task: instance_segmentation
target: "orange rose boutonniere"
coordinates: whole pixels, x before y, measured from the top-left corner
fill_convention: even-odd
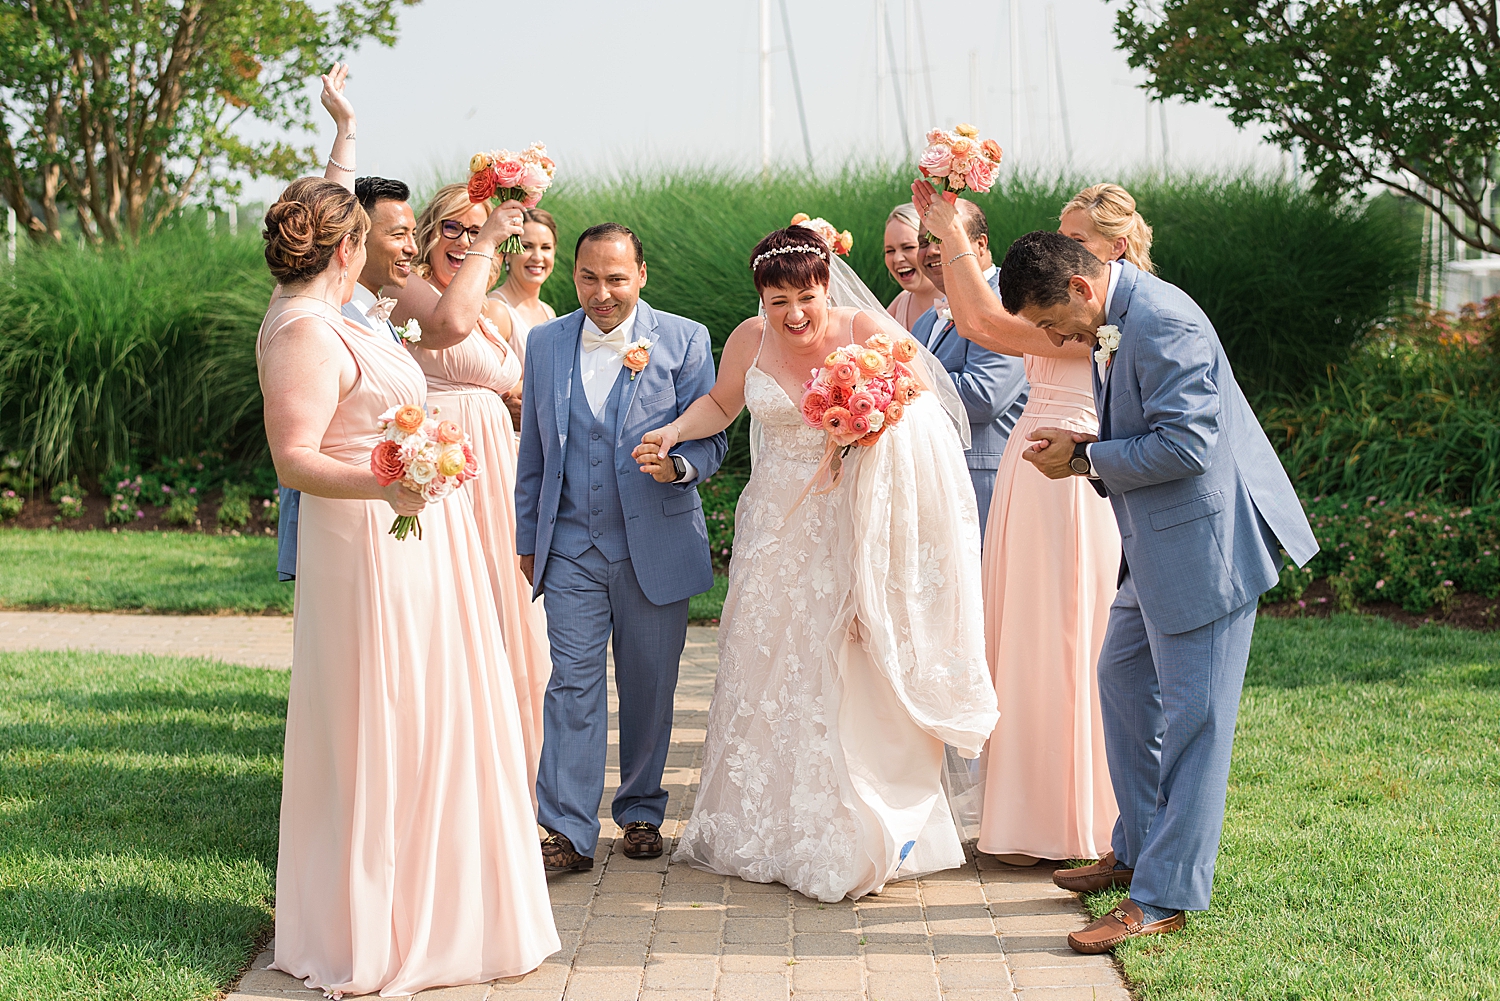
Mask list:
[[[631,382],[649,364],[651,343],[648,339],[643,338],[626,345],[622,355],[623,364],[632,371]]]

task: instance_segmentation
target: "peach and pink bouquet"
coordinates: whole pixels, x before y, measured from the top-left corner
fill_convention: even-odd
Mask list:
[[[812,218],[808,214],[799,212],[792,217],[789,225],[806,228],[817,234],[837,256],[846,256],[852,248],[853,240],[852,234],[848,230],[838,231],[834,225],[821,218]]]
[[[477,204],[490,200],[494,205],[509,200],[521,201],[527,208],[535,207],[550,186],[555,173],[555,163],[547,156],[544,144],[537,142],[521,152],[496,150],[474,154],[469,163],[471,173],[467,187],[470,201]],[[519,253],[523,250],[519,237],[513,235],[499,249],[502,254]]]
[[[1002,149],[994,139],[980,139],[977,128],[968,124],[960,124],[951,132],[935,128],[926,135],[928,144],[922,153],[918,165],[923,178],[950,202],[956,200],[958,192],[969,190],[979,193],[987,192],[994,182],[996,169],[1001,162]]]
[[[799,409],[806,424],[826,432],[831,446],[845,453],[855,445],[872,447],[887,430],[901,422],[906,408],[922,391],[921,385],[907,364],[917,356],[918,346],[910,336],[896,339],[884,333],[876,333],[862,345],[846,345],[835,349],[805,385]]]
[[[383,437],[371,452],[370,467],[381,487],[400,481],[430,502],[439,501],[480,473],[468,434],[453,421],[439,420],[436,409],[430,417],[420,406],[401,404],[390,408],[377,419],[377,426]],[[420,541],[423,532],[417,516],[397,516],[389,532],[401,541],[413,530]]]

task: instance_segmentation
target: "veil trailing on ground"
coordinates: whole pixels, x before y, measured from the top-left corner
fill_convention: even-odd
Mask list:
[[[893,319],[856,272],[834,253],[828,253],[830,273],[828,296],[830,307],[855,308],[869,315],[894,340],[907,338],[911,335]],[[934,393],[952,421],[964,450],[968,450],[972,443],[971,426],[962,402],[942,363],[924,346],[918,343],[920,366],[915,366],[924,388]],[[761,430],[758,423],[752,416],[749,435],[752,465],[759,450]],[[759,315],[765,319],[764,305],[759,308]]]

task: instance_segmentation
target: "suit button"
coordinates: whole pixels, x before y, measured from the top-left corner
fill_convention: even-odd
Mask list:
[[[601,460],[597,458],[591,460],[591,464],[595,466],[599,465]]]
[[[591,434],[592,440],[596,441],[600,439],[600,435],[597,433]]]
[[[592,511],[593,515],[598,515],[601,513],[601,509],[595,507]]]
[[[591,488],[592,490],[597,491],[601,489],[601,484],[593,484]]]
[[[551,516],[550,518],[549,516],[549,523],[555,523],[555,516]]]
[[[602,533],[596,530],[592,534],[594,538],[599,538]]]

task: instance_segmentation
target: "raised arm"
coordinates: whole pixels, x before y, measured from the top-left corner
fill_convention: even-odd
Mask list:
[[[935,195],[929,184],[919,181],[913,184],[913,202],[929,231],[943,243],[943,279],[956,330],[961,336],[994,352],[1018,356],[1027,354],[1050,357],[1085,358],[1090,354],[1088,346],[1070,342],[1058,347],[1036,326],[1006,311],[985,279],[966,231],[953,205]]]
[[[466,254],[463,263],[445,290],[440,293],[428,281],[412,280],[396,293],[397,303],[390,317],[397,327],[416,317],[422,329],[421,347],[433,350],[441,350],[459,344],[472,332],[484,307],[491,282],[491,266],[500,244],[511,235],[518,235],[523,231],[524,205],[512,199],[492,210]]]
[[[355,144],[356,120],[354,110],[344,91],[349,69],[348,64],[336,63],[321,78],[323,86],[320,101],[335,122],[336,131],[324,175],[325,179],[333,180],[353,192],[356,174]]]
[[[758,349],[764,321],[759,317],[752,317],[742,322],[730,335],[721,354],[717,379],[708,393],[698,398],[675,420],[662,428],[647,432],[632,453],[644,472],[653,475],[671,465],[665,461],[678,442],[709,438],[725,431],[744,408],[744,381]]]

